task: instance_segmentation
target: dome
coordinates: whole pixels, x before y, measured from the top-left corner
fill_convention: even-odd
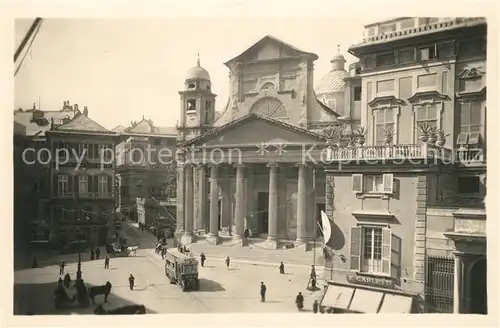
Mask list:
[[[185,80],[198,79],[202,79],[210,81],[210,76],[207,70],[200,66],[200,59],[198,58],[197,62],[197,66],[193,67],[187,72]]]
[[[315,88],[315,92],[318,97],[324,94],[328,94],[338,92],[343,92],[345,88],[345,83],[344,78],[348,77],[348,73],[344,70],[332,70],[322,77],[319,83]]]
[[[336,61],[340,61],[345,62],[345,58],[344,57],[341,53],[338,53],[334,55],[331,61],[331,62]]]

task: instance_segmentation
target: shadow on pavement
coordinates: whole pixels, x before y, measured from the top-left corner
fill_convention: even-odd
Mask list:
[[[96,296],[96,304],[83,308],[79,307],[76,303],[65,309],[55,309],[54,304],[54,292],[57,286],[57,282],[52,283],[38,284],[14,284],[13,306],[14,305],[13,315],[58,315],[81,314],[94,314],[93,311],[98,304],[102,304],[106,310],[134,304],[134,303],[118,296],[111,291],[108,297],[108,302],[103,303],[104,299],[103,295]],[[146,314],[152,314],[156,313],[146,307]],[[87,288],[93,287],[94,285],[86,283]]]
[[[212,280],[210,280],[201,278],[199,279],[200,287],[199,292],[214,292],[225,291],[225,288],[220,284],[219,283]]]

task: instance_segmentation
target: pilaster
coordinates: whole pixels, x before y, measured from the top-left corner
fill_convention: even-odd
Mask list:
[[[426,249],[426,229],[427,219],[426,215],[427,209],[427,175],[419,175],[417,178],[417,200],[416,198],[417,206],[416,214],[415,233],[415,242],[414,265],[414,281],[422,283],[425,281],[425,271]]]

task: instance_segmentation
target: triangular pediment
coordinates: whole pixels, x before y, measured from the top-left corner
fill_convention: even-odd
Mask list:
[[[313,53],[303,51],[277,38],[270,35],[267,35],[237,56],[226,62],[225,65],[228,65],[233,62],[243,62],[265,60],[294,57],[306,55],[310,57],[314,60],[318,59],[317,55]]]
[[[125,132],[132,133],[142,133],[146,134],[155,133],[155,129],[151,122],[145,119],[142,119],[141,121],[135,124],[129,128],[125,130]]]
[[[312,144],[323,141],[323,137],[320,135],[290,124],[267,118],[255,114],[251,114],[242,118],[212,130],[202,135],[187,142],[182,146],[199,145],[206,145],[210,147],[219,146],[219,147],[239,145],[243,146],[245,145],[254,146],[265,144],[271,145],[286,144],[293,145]]]
[[[72,120],[60,126],[59,126],[54,130],[59,131],[71,131],[92,132],[111,132],[88,117],[82,114],[80,114],[75,116]]]

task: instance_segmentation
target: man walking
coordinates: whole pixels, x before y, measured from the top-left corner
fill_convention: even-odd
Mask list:
[[[283,262],[281,262],[279,268],[279,270],[280,274],[284,274],[285,273],[284,270],[284,266]]]
[[[230,264],[230,259],[228,255],[225,260],[226,265],[229,270]]]
[[[133,290],[135,281],[135,277],[131,274],[130,273],[129,280],[129,284],[130,290]]]
[[[60,261],[59,267],[60,271],[59,270],[59,275],[64,275],[65,264],[64,261]]]
[[[200,258],[201,266],[204,267],[204,262],[205,264],[206,257],[204,253],[201,253]]]
[[[261,282],[260,291],[261,298],[261,302],[265,302],[265,298],[266,292],[267,289],[265,284],[263,283],[265,282]]]
[[[97,247],[95,251],[96,259],[97,260],[99,260],[100,254],[100,249],[98,248]]]
[[[108,255],[107,255],[104,262],[104,267],[105,269],[109,269],[109,265],[110,259]]]

